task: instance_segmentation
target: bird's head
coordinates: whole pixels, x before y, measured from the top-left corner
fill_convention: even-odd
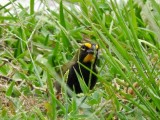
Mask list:
[[[95,62],[96,58],[97,60],[98,50],[98,45],[96,44],[89,43],[85,43],[81,45],[83,46],[80,47],[79,60],[80,62],[85,63],[91,63]]]

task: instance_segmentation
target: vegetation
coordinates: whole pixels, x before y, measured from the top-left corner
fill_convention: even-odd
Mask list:
[[[91,119],[98,120],[123,119],[121,120],[135,119],[139,120],[146,119],[151,119],[156,120],[160,119],[160,33],[160,5],[154,0],[130,0],[118,3],[114,1],[100,0],[83,0],[49,1],[45,0],[39,1],[39,6],[37,9],[37,1],[30,0],[30,6],[24,6],[16,0],[12,0],[5,5],[0,6],[0,118],[13,120],[26,119],[30,120],[37,119],[67,119],[89,120]],[[96,86],[92,91],[86,92],[78,97],[74,96],[72,100],[69,100],[65,92],[65,85],[63,88],[62,100],[57,100],[54,89],[53,84],[55,80],[65,79],[66,75],[61,79],[57,74],[56,69],[71,60],[79,47],[79,43],[86,40],[96,43],[100,46],[99,57],[99,63],[97,67],[99,72],[97,75],[98,79]]]

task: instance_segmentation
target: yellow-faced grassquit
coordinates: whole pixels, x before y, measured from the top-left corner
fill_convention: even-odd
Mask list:
[[[97,44],[87,43],[83,43],[77,53],[71,61],[63,66],[61,69],[63,74],[65,74],[68,69],[69,71],[68,76],[66,82],[67,86],[73,91],[77,94],[83,92],[80,85],[78,76],[80,76],[85,83],[89,88],[89,89],[93,89],[97,81],[97,76],[94,74],[92,73],[97,73],[96,66],[97,61],[98,57],[98,46]],[[56,84],[57,93],[58,93],[62,90],[61,89],[59,84]]]

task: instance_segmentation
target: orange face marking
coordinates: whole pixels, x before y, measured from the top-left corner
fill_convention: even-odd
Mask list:
[[[89,54],[84,58],[83,62],[92,62],[90,61],[94,60],[94,55],[93,54]]]

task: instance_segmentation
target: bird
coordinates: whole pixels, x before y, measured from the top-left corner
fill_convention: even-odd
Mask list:
[[[96,66],[98,58],[98,52],[99,48],[98,44],[87,42],[81,45],[79,50],[78,50],[76,54],[70,62],[66,64],[61,68],[62,74],[65,74],[68,70],[68,75],[67,77],[66,84],[71,90],[77,94],[82,93],[83,91],[79,82],[79,77],[83,80],[89,89],[92,90],[96,84],[97,80],[97,76],[96,75],[98,72],[96,68]],[[57,93],[57,94],[61,92],[60,84],[56,82],[55,87],[56,85]]]

